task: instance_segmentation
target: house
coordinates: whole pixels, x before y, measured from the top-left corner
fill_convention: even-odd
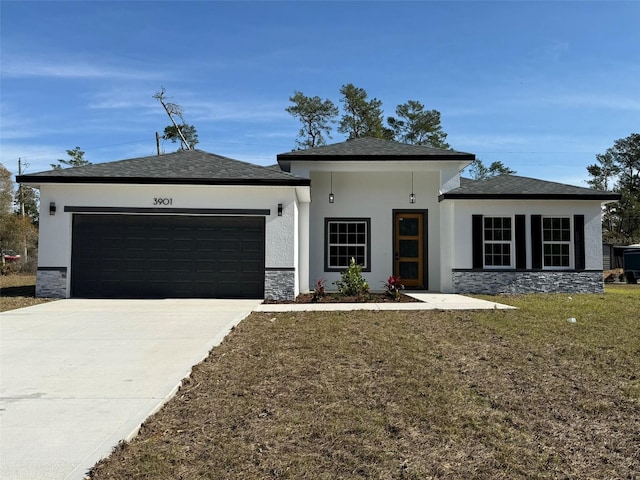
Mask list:
[[[324,277],[330,287],[353,257],[360,264],[372,290],[381,289],[390,274],[400,275],[406,288],[457,293],[602,292],[601,205],[621,198],[616,194],[528,178],[504,175],[477,181],[460,178],[460,172],[476,157],[472,154],[367,138],[277,155],[278,166],[263,167],[196,150],[24,175],[18,181],[41,189],[40,243],[36,293],[40,296],[73,297],[203,297],[292,299]]]

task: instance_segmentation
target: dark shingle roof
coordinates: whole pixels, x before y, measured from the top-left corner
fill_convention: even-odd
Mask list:
[[[279,154],[277,158],[279,164],[285,167],[292,161],[348,160],[365,160],[369,161],[376,160],[453,160],[458,161],[463,160],[472,161],[476,155],[452,150],[443,150],[421,145],[413,145],[369,137],[348,140],[340,143],[311,148],[306,150],[295,151]]]
[[[581,200],[599,200],[604,201],[621,199],[620,194],[536,179],[511,175],[500,175],[480,180],[473,180],[462,178],[460,187],[449,191],[439,196],[439,200],[450,199],[558,199],[568,200],[572,199]]]
[[[144,184],[195,184],[218,185],[288,185],[293,186],[310,185],[310,180],[299,177],[274,169],[232,159],[198,150],[189,150],[157,156],[151,156],[49,171],[18,176],[17,181],[24,183],[95,183]]]

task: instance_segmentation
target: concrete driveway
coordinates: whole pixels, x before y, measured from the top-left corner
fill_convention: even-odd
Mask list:
[[[109,455],[118,442],[135,434],[140,424],[174,394],[181,381],[227,333],[259,304],[259,300],[89,300],[71,299],[0,313],[0,479],[81,479],[98,460]]]

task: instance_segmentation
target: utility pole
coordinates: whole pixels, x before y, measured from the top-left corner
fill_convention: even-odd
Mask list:
[[[19,184],[18,191],[18,198],[21,215],[23,219],[25,217],[24,202],[23,193],[23,189],[22,184]],[[18,160],[18,173],[20,177],[22,174],[22,162],[20,157]]]
[[[24,200],[23,193],[23,185],[19,183],[18,192],[18,196],[20,209],[20,213],[23,220],[24,220],[25,216]],[[23,256],[22,261],[25,262],[28,260],[28,252],[26,235],[23,242]],[[20,157],[18,160],[18,174],[22,176],[22,161]],[[26,163],[25,167],[29,165]]]

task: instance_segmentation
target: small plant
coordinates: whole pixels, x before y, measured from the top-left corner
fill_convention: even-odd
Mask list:
[[[341,275],[341,279],[333,283],[337,286],[339,294],[344,297],[356,297],[358,301],[363,301],[368,298],[369,290],[369,285],[363,277],[362,274],[362,266],[356,263],[354,258],[351,258],[349,266]]]
[[[391,275],[387,281],[384,285],[385,291],[388,296],[392,298],[396,301],[399,301],[401,297],[401,291],[405,288],[400,282],[401,278],[398,276]]]
[[[323,298],[325,297],[325,285],[326,279],[322,278],[319,278],[316,283],[314,289],[312,300],[313,303],[318,302]]]

